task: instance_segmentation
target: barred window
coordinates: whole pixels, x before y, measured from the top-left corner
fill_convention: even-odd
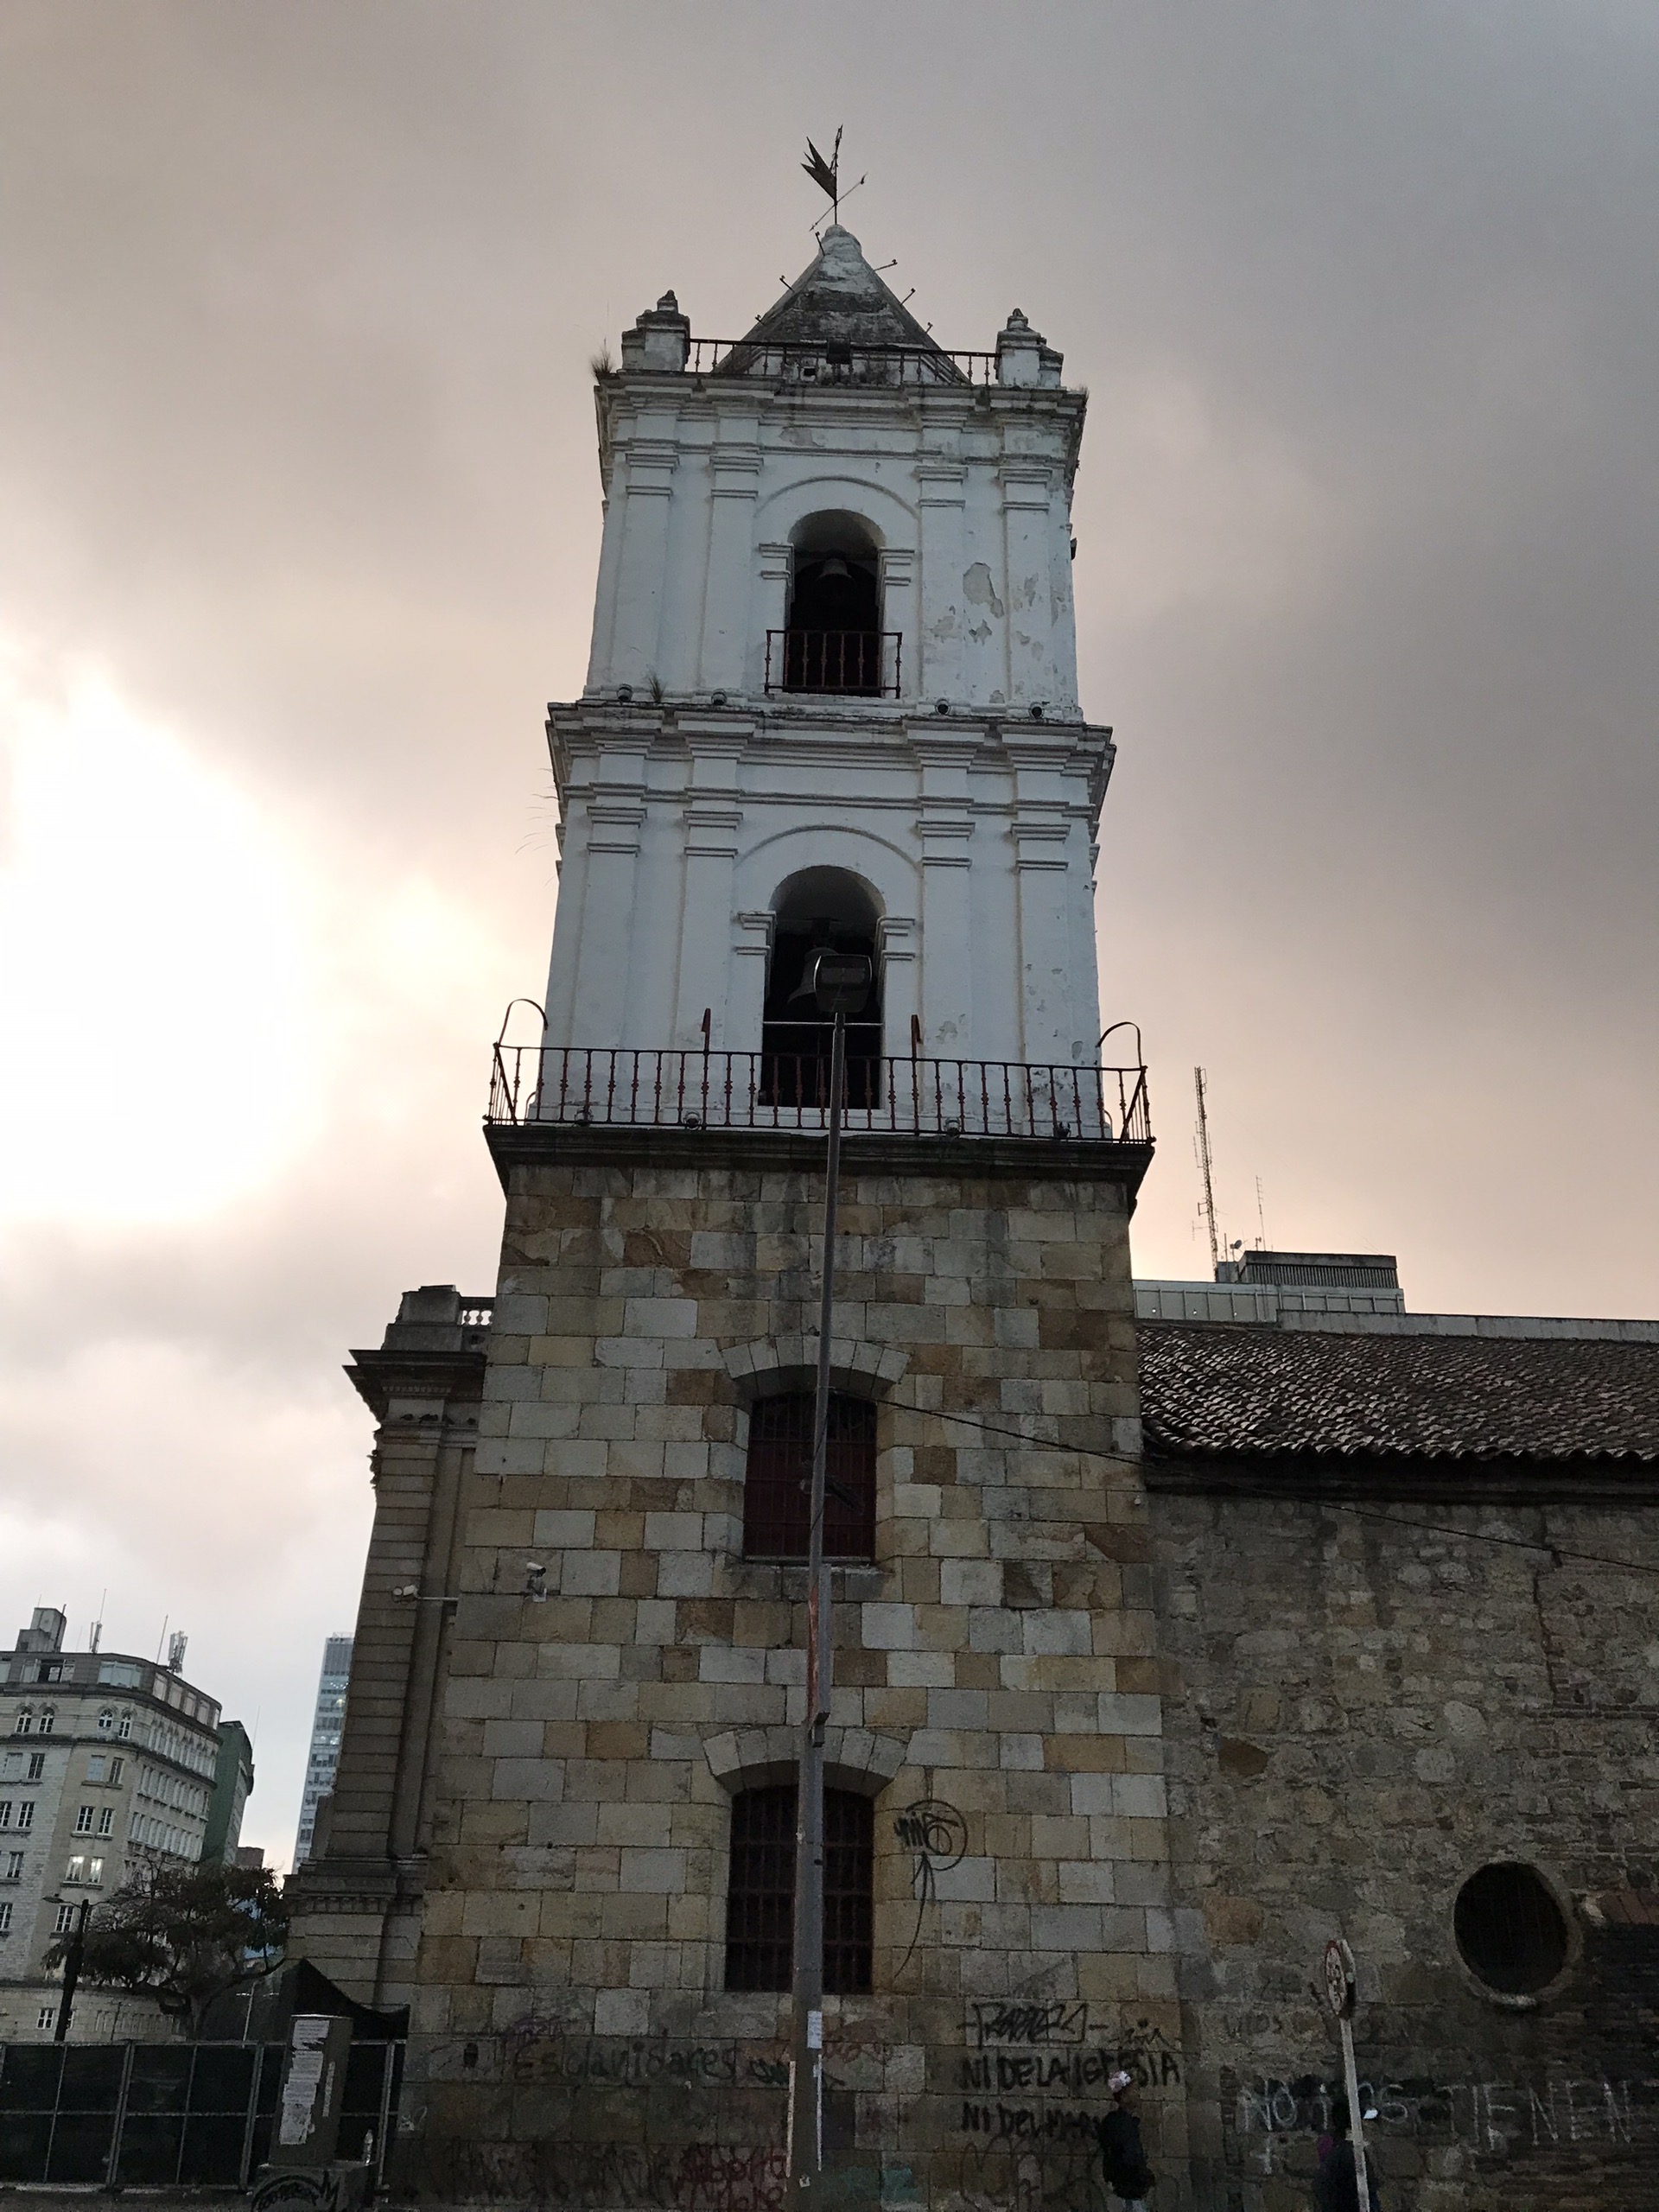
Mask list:
[[[746,1791],[735,1798],[733,1813],[727,1928],[726,1986],[730,1990],[784,1991],[791,1980],[797,1789],[793,1783]],[[826,1789],[824,1988],[830,1994],[865,1993],[871,1989],[874,1802],[854,1792]]]
[[[753,1559],[804,1560],[809,1550],[810,1505],[815,1401],[810,1392],[762,1398],[751,1409],[745,1491],[744,1554]],[[874,1557],[875,1509],[875,1408],[869,1400],[835,1392],[830,1401],[826,1465],[825,1554],[831,1558],[868,1560]]]

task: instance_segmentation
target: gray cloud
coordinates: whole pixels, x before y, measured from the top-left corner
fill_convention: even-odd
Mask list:
[[[10,1385],[0,1629],[44,1591],[85,1616],[107,1582],[143,1647],[171,1611],[208,1686],[266,1711],[254,1827],[285,1848],[321,1636],[350,1618],[366,1518],[365,1422],[337,1370],[412,1281],[488,1281],[499,1199],[476,1134],[486,1045],[505,998],[543,971],[554,859],[540,708],[581,685],[599,518],[586,356],[671,283],[703,334],[740,330],[810,252],[799,142],[847,123],[854,226],[947,343],[982,345],[1018,300],[1093,394],[1077,512],[1084,698],[1121,741],[1102,854],[1104,1012],[1144,1020],[1164,1145],[1136,1225],[1142,1272],[1191,1271],[1190,1066],[1210,1065],[1230,1233],[1254,1234],[1255,1175],[1279,1242],[1398,1248],[1414,1303],[1547,1311],[1659,1310],[1648,1101],[1654,1093],[1655,325],[1650,236],[1659,151],[1659,24],[1640,6],[1123,6],[844,5],[836,16],[769,5],[129,4],[16,1],[0,24],[0,228],[9,331],[0,365],[0,629],[48,665],[97,661],[124,701],[276,823],[316,920],[304,955],[312,1117],[288,1156],[201,1218],[29,1226],[4,1262]],[[194,1089],[179,1116],[235,1112]]]

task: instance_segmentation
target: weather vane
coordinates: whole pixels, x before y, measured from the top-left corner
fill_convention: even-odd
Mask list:
[[[807,158],[801,165],[804,170],[830,199],[833,221],[838,222],[841,192],[839,183],[839,155],[843,127],[838,127],[833,142],[831,156],[827,162],[810,137],[807,142]],[[847,197],[867,180],[861,175],[848,190]],[[815,231],[822,219],[820,215],[810,226]]]

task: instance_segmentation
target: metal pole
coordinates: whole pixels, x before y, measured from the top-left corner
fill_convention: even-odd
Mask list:
[[[73,2004],[84,1958],[85,1936],[92,1900],[84,1898],[79,1901],[76,1926],[65,1952],[63,1992],[54,2031],[54,2042],[67,2042]]]
[[[823,1543],[834,1281],[834,1253],[845,1053],[845,1016],[836,1013],[832,1044],[818,1363],[817,1377],[809,1531],[806,1701],[798,1768],[791,2087],[788,2167],[793,2203],[809,2202],[822,2172],[823,1974],[824,1929],[824,1737],[831,1693],[831,1593]]]
[[[1370,2200],[1364,2144],[1362,2107],[1359,2095],[1351,2020],[1344,2015],[1339,2022],[1344,2070],[1345,2088],[1350,2109],[1351,2139],[1354,2152],[1357,2201],[1361,2212],[1370,2212]]]

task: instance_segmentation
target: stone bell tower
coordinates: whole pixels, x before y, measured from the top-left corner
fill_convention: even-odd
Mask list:
[[[836,1656],[828,1755],[827,2157],[842,2190],[888,2204],[1080,2203],[1108,2074],[1123,2063],[1148,2085],[1147,2137],[1173,2202],[1182,2143],[1159,1694],[1141,1482],[1128,1222],[1151,1148],[1141,1071],[1103,1069],[1092,912],[1093,839],[1113,756],[1077,703],[1069,512],[1085,402],[1020,313],[982,353],[942,350],[835,226],[802,279],[741,340],[697,339],[671,293],[640,318],[596,390],[606,518],[587,686],[548,720],[563,815],[563,867],[542,1038],[497,1050],[487,1134],[507,1203],[494,1301],[424,1289],[351,1371],[378,1418],[376,1512],[333,1816],[321,1856],[298,1879],[297,1946],[365,2002],[411,2005],[407,2178],[430,2202],[781,2205],[795,1761],[804,1694],[804,1477],[817,1332],[827,1047],[802,977],[817,946],[868,951],[876,982],[851,1038],[831,1364]]]

